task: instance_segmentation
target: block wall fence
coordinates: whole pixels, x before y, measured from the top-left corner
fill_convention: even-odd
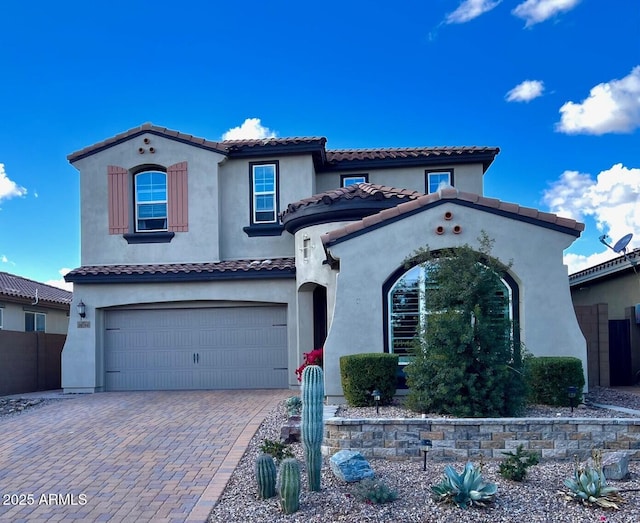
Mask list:
[[[354,419],[330,418],[325,420],[323,453],[329,456],[343,449],[358,451],[366,458],[406,459],[422,457],[419,447],[421,439],[431,439],[433,447],[429,452],[429,459],[438,461],[461,460],[476,460],[480,456],[486,459],[504,458],[502,452],[513,450],[521,443],[525,449],[537,450],[543,459],[571,459],[576,455],[582,460],[590,456],[592,449],[597,448],[607,451],[625,451],[631,460],[640,461],[640,418],[525,418],[473,419],[422,418],[400,419]]]

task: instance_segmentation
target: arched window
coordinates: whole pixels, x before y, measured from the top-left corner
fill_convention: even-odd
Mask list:
[[[438,311],[427,310],[425,296],[434,285],[429,279],[429,262],[415,266],[400,275],[390,287],[387,293],[388,329],[387,351],[391,353],[398,354],[400,358],[400,363],[406,363],[410,361],[410,353],[414,337],[421,327],[428,327],[428,319],[430,314],[437,314]],[[517,292],[517,286],[512,278],[501,279],[502,285],[496,296],[505,306],[499,309],[502,317],[507,317],[512,321],[516,320],[517,310],[514,309],[514,296]]]
[[[158,171],[144,171],[135,175],[134,183],[135,187],[135,216],[136,232],[167,231],[167,177],[166,173]]]

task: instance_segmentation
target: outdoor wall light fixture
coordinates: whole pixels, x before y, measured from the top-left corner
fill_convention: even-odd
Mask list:
[[[427,453],[431,450],[432,446],[432,441],[428,439],[422,439],[420,443],[420,450],[422,451],[423,455],[423,471],[426,471],[427,455]]]
[[[77,304],[77,311],[79,316],[84,319],[86,315],[86,307],[82,300]]]
[[[567,393],[569,398],[571,410],[572,414],[573,413],[576,401],[577,395],[577,387],[573,386],[571,386],[567,388]]]
[[[376,388],[371,394],[373,397],[375,403],[376,409],[376,414],[379,414],[379,403],[381,399],[381,392]]]

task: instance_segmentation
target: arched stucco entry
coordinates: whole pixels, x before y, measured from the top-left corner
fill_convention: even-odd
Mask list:
[[[384,353],[399,353],[401,366],[409,361],[406,351],[397,351],[398,344],[394,337],[394,302],[392,294],[404,280],[422,264],[415,264],[407,267],[403,264],[395,269],[382,284],[382,310],[383,340]],[[514,325],[513,337],[516,344],[520,342],[520,288],[514,276],[507,272],[501,278],[506,292],[509,297],[509,310],[507,312]],[[420,310],[419,302],[416,307],[411,307],[410,317],[400,329],[404,331],[403,335],[406,341],[410,344],[409,337],[414,337],[416,325],[411,325],[420,321],[419,316],[425,312]],[[411,292],[418,294],[424,292],[423,288],[419,287]],[[399,386],[404,386],[404,379],[399,380]],[[412,299],[420,300],[420,296],[416,296]],[[404,374],[399,373],[402,379]],[[437,256],[438,252],[433,253]]]

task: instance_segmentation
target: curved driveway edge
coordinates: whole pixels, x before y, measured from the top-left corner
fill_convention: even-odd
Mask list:
[[[266,415],[277,403],[293,394],[290,390],[115,392],[75,396],[71,399],[53,401],[16,415],[0,417],[0,513],[0,521],[56,522],[61,521],[104,522],[205,522],[252,437]]]

